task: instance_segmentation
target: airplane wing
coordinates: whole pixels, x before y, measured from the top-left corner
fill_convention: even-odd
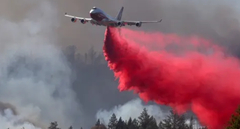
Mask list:
[[[83,20],[90,21],[93,19],[91,18],[89,18],[79,17],[67,14],[66,12],[65,15],[67,17],[74,18],[79,20]]]
[[[122,20],[123,24],[127,25],[125,24],[130,25],[135,25],[145,23],[158,23],[162,21],[162,18],[161,20],[155,21],[123,21]]]

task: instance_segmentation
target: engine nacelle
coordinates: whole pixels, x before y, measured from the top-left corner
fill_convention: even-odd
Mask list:
[[[80,20],[82,24],[85,24],[87,21],[84,19],[82,19]]]
[[[141,27],[143,25],[141,24],[143,23],[140,22],[136,23],[137,28],[138,27]]]
[[[77,20],[76,18],[72,18],[71,21],[75,23]]]
[[[123,22],[118,22],[117,25],[119,26],[123,26]]]

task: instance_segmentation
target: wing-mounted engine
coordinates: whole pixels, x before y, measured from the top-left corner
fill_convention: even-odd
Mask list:
[[[71,18],[71,21],[75,23],[77,20],[76,18]]]
[[[87,23],[87,20],[83,19],[82,19],[79,21],[83,24]]]
[[[143,23],[140,22],[136,23],[137,28],[138,27],[141,27],[143,25],[141,24]]]
[[[125,26],[124,22],[118,22],[117,25],[121,27],[121,26]]]

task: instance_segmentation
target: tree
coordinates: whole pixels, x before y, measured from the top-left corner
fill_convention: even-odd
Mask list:
[[[191,115],[190,121],[190,125],[189,123],[188,129],[193,129],[193,117]]]
[[[116,126],[116,129],[126,129],[127,127],[127,126],[124,121],[123,121],[121,117],[120,117]]]
[[[115,114],[113,113],[109,121],[108,128],[111,129],[116,129],[116,126],[118,122]]]
[[[139,119],[140,129],[147,129],[148,126],[150,122],[151,121],[150,116],[148,113],[146,108],[144,108],[142,113],[141,114],[138,118]]]
[[[95,125],[98,126],[101,124],[99,119],[98,119]]]
[[[132,120],[131,116],[128,121],[127,123],[126,121],[128,129],[138,129],[139,128],[138,123],[139,122],[135,119]]]
[[[71,65],[74,65],[75,63],[75,57],[77,49],[76,46],[72,45],[71,45],[67,47],[66,47],[64,51],[64,53]]]
[[[132,118],[130,117],[127,123],[128,126],[132,124]]]
[[[56,122],[51,122],[49,127],[47,128],[50,129],[61,129],[57,127],[58,125],[59,124],[55,121]]]
[[[137,120],[138,119],[133,119],[132,124],[133,129],[139,129],[139,124]]]
[[[233,114],[229,122],[228,123],[228,127],[227,125],[226,129],[240,129],[240,105],[234,114]]]
[[[73,129],[71,125],[69,128],[69,129]]]
[[[96,59],[96,54],[98,54],[94,51],[94,48],[92,47],[89,49],[88,54],[87,54],[89,58],[89,63],[92,64],[96,63],[95,60]],[[98,62],[97,63],[98,63]]]
[[[157,123],[155,118],[152,116],[151,115],[150,120],[146,129],[158,129]]]
[[[170,116],[169,114],[166,119],[165,119],[159,123],[159,128],[162,129],[186,129],[187,127],[186,122],[185,124],[185,119],[184,115],[179,115],[173,112],[175,111],[171,110],[170,112]]]

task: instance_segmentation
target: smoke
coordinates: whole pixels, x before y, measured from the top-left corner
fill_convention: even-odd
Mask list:
[[[127,120],[131,117],[132,119],[135,118],[137,119],[140,115],[144,108],[146,108],[148,112],[149,115],[154,117],[158,123],[164,118],[168,115],[168,114],[163,111],[162,110],[159,106],[155,105],[151,105],[143,104],[142,100],[138,99],[134,99],[134,100],[129,101],[126,103],[122,105],[119,105],[114,107],[110,110],[102,110],[102,109],[97,112],[96,117],[98,120],[99,118],[101,122],[107,125],[113,113],[115,113],[116,117],[119,119],[120,116],[123,120]]]
[[[14,115],[12,111],[8,109],[6,109],[5,111],[4,109],[4,114],[6,115],[0,115],[0,122],[1,128],[8,129],[6,128],[13,129],[19,129],[24,127],[26,129],[42,129],[37,127],[36,127],[32,124],[31,123],[22,121],[20,117]]]
[[[11,110],[13,114],[13,115],[17,115],[18,114],[16,110],[16,109],[17,108],[12,105],[8,103],[4,103],[0,102],[0,110],[1,112],[7,109]]]
[[[90,24],[71,23],[70,19],[63,16],[65,12],[78,16],[89,17],[89,9],[94,6],[100,7],[101,8],[112,16],[116,16],[121,6],[125,7],[123,14],[123,20],[150,20],[163,19],[163,22],[159,24],[146,24],[141,27],[143,28],[130,27],[130,28],[139,30],[151,31],[153,30],[158,31],[160,30],[165,33],[174,33],[183,35],[196,34],[211,39],[220,44],[225,44],[233,54],[238,55],[239,45],[239,25],[238,21],[239,17],[239,11],[237,7],[238,3],[231,0],[227,1],[219,0],[218,1],[212,0],[195,1],[185,0],[152,0],[148,1],[144,0],[130,0],[95,1],[91,0],[85,1],[67,0],[52,0],[52,4],[49,6],[49,1],[23,0],[20,1],[16,0],[1,0],[0,10],[1,20],[0,51],[6,48],[9,48],[9,44],[17,44],[21,47],[21,43],[26,41],[26,37],[32,37],[33,34],[35,38],[27,39],[27,42],[38,44],[42,44],[43,40],[47,40],[59,47],[64,47],[70,45],[76,45],[82,54],[92,46],[101,52],[105,27],[97,27]],[[83,125],[90,125],[95,123],[91,120],[95,118],[95,113],[100,108],[109,108],[119,104],[123,104],[133,98],[131,95],[124,93],[118,93],[116,86],[117,85],[111,78],[111,73],[105,70],[105,66],[100,68],[104,74],[98,75],[93,72],[95,68],[99,68],[99,66],[93,66],[92,71],[84,72],[81,73],[81,79],[78,75],[78,80],[85,80],[85,82],[79,81],[75,83],[76,87],[74,90],[77,94],[78,103],[83,103],[84,111],[84,117],[79,117],[75,120],[81,123],[83,118],[86,120]],[[36,36],[41,36],[41,42],[36,40]],[[102,80],[94,83],[92,78]],[[82,71],[78,69],[73,69],[73,71]],[[42,49],[43,54],[47,52]],[[36,50],[32,49],[32,54]],[[38,49],[37,45],[34,49]],[[98,86],[100,82],[102,85]]]
[[[55,35],[54,30],[58,25],[58,21],[56,16],[57,12],[56,7],[51,2],[46,0],[42,1],[25,0],[25,1],[14,2],[25,8],[24,17],[17,19],[12,19],[4,16],[0,18],[0,43],[2,49],[0,53],[0,102],[1,100],[0,108],[3,112],[0,117],[0,126],[6,128],[14,128],[25,127],[25,129],[37,129],[49,127],[50,122],[57,121],[60,127],[65,128],[69,127],[71,125],[76,125],[75,118],[81,116],[81,112],[80,105],[75,100],[75,94],[71,88],[71,71],[60,49],[55,45],[58,37]],[[27,8],[30,6],[31,4],[31,8]]]
[[[185,42],[182,43],[182,37],[175,35],[148,34],[142,35],[136,31],[126,31],[122,28],[121,32],[131,36],[138,35],[147,46],[151,41],[144,37],[151,37],[161,45],[167,45],[168,41],[183,48],[185,44],[193,45],[196,48],[200,48],[203,50],[212,49],[211,53],[200,52],[196,50],[184,50],[179,56],[166,50],[158,51],[152,51],[145,47],[138,45],[133,39],[122,36],[115,29],[107,28],[106,33],[104,48],[105,57],[109,64],[109,66],[114,72],[116,78],[119,78],[119,90],[122,91],[132,90],[139,94],[142,99],[146,101],[154,101],[159,104],[169,105],[178,111],[178,113],[183,113],[191,109],[197,116],[201,123],[208,126],[212,129],[216,129],[223,128],[230,118],[232,113],[234,113],[240,101],[239,90],[240,92],[238,78],[240,74],[239,67],[239,59],[229,56],[219,47],[215,48],[214,46],[210,41],[206,47],[206,43],[201,44],[201,41],[208,41],[203,39],[199,40],[191,40],[191,37],[185,38]]]

